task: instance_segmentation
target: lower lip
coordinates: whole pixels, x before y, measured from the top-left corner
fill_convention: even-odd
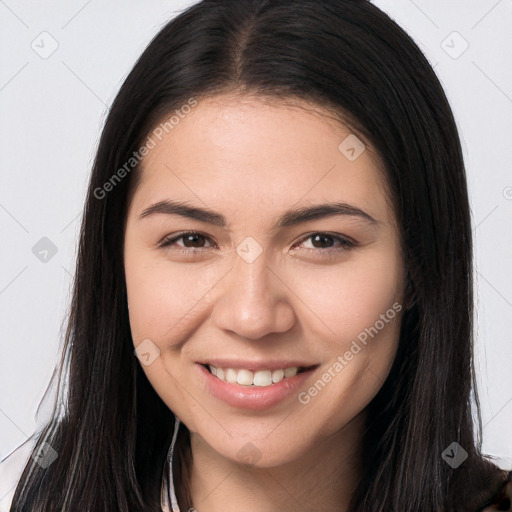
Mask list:
[[[268,386],[245,386],[238,384],[229,383],[221,380],[209,372],[207,368],[201,364],[196,363],[198,369],[206,380],[206,384],[210,392],[216,397],[234,407],[256,410],[261,410],[269,408],[288,397],[294,394],[297,390],[310,376],[316,368],[309,369],[292,377],[285,378],[281,381]]]

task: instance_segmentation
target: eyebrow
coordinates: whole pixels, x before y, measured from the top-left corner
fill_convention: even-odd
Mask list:
[[[276,228],[281,228],[294,226],[305,222],[322,219],[334,216],[340,215],[356,217],[372,225],[376,225],[380,223],[369,214],[359,208],[343,202],[334,202],[314,205],[287,211],[280,217],[275,225]],[[154,204],[147,208],[139,215],[139,219],[145,218],[151,215],[159,214],[176,215],[206,223],[223,228],[227,226],[226,218],[221,214],[210,209],[193,206],[184,202],[169,200],[165,200]]]

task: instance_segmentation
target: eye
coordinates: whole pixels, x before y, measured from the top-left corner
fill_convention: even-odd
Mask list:
[[[166,237],[158,244],[158,247],[164,248],[169,247],[175,245],[178,240],[183,240],[183,246],[177,246],[177,250],[184,253],[195,252],[194,249],[200,249],[204,248],[204,242],[210,240],[207,236],[200,233],[192,231],[193,232],[184,232]]]
[[[346,251],[356,246],[357,243],[344,237],[337,235],[321,232],[317,232],[308,235],[302,238],[298,245],[310,239],[313,248],[305,248],[308,250],[322,254],[327,253],[337,253],[341,251]],[[338,247],[334,247],[336,243],[338,243]]]
[[[324,254],[338,253],[341,251],[346,251],[356,246],[357,243],[344,237],[337,235],[321,232],[316,232],[303,237],[293,248],[310,239],[313,248],[305,248],[309,251]],[[212,241],[209,237],[199,232],[191,231],[189,232],[183,232],[165,237],[157,246],[161,248],[167,248],[175,246],[177,251],[184,253],[199,252],[203,249],[211,248],[204,243]],[[181,240],[183,241],[183,246],[175,243]],[[214,242],[210,247],[218,247]]]

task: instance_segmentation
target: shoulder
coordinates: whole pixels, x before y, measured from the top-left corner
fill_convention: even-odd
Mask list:
[[[31,437],[2,460],[0,462],[0,512],[8,512],[10,508],[13,496],[18,483],[19,479],[35,445],[35,439]]]
[[[505,469],[496,464],[495,457],[476,455],[457,468],[450,483],[449,497],[446,508],[451,511],[486,512],[500,511],[505,512],[512,512],[511,499],[512,486],[511,482],[512,472],[509,468]]]
[[[504,480],[495,491],[493,497],[483,508],[479,509],[479,512],[488,512],[497,511],[512,512],[512,469],[506,475]]]

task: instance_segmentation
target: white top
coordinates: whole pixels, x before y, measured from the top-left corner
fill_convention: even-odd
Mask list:
[[[181,422],[177,416],[175,416],[176,420],[172,439],[167,457],[167,463],[170,471],[164,471],[163,474],[161,500],[161,504],[163,512],[180,512],[176,498],[173,477],[172,465],[173,461],[174,449],[179,428]]]
[[[24,468],[29,459],[36,442],[36,435],[26,441],[12,452],[0,462],[0,512],[9,512],[15,490]],[[180,420],[176,416],[176,420],[171,444],[168,452],[166,465],[169,469],[168,473],[164,470],[162,481],[161,503],[163,512],[180,512],[177,502],[174,486],[172,468],[173,456],[174,448],[180,424]]]

